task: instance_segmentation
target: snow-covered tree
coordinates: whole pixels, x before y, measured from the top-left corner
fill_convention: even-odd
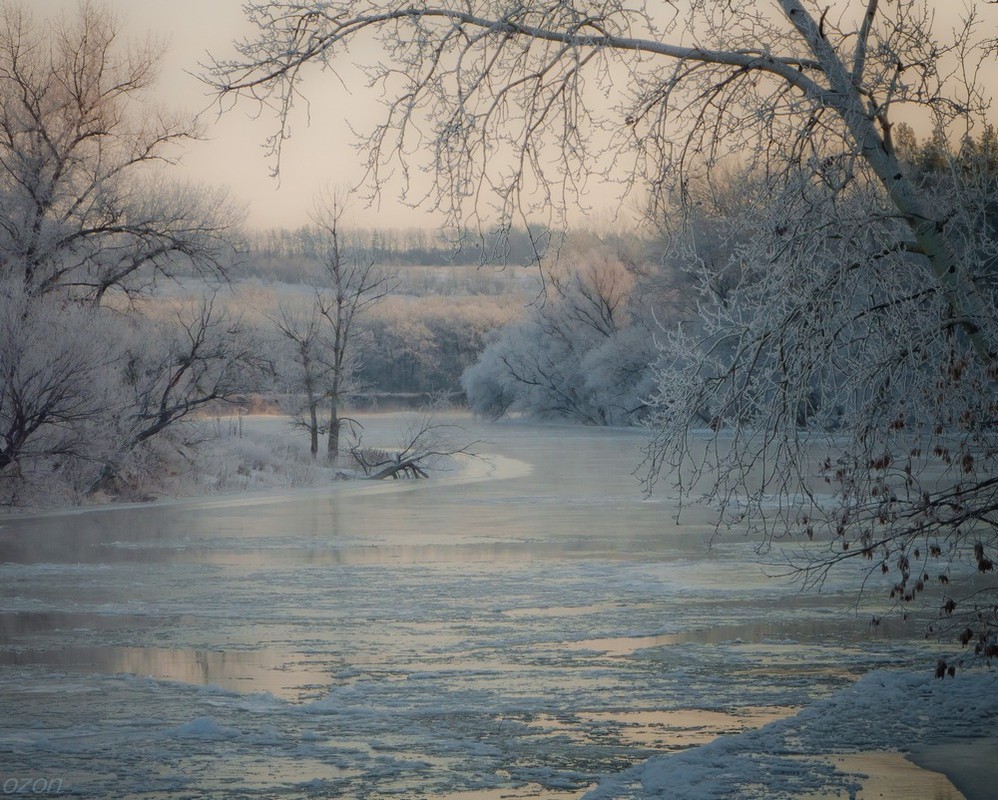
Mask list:
[[[309,435],[311,456],[315,458],[318,453],[320,435],[324,429],[320,421],[320,408],[325,398],[324,385],[328,369],[324,357],[325,343],[319,314],[313,303],[304,307],[285,305],[280,308],[273,321],[280,335],[283,346],[275,364],[282,387],[290,392],[292,396],[302,398],[303,402],[290,409],[295,425],[305,429]]]
[[[112,447],[110,440],[115,410],[119,407],[121,357],[119,331],[102,319],[99,310],[64,304],[53,298],[30,298],[19,286],[0,293],[0,476],[0,503],[15,500],[24,483],[44,481],[53,474],[58,480],[72,471],[72,462],[84,462],[97,470]],[[71,484],[77,480],[75,474],[66,480]]]
[[[89,491],[113,489],[119,484],[133,480],[129,475],[148,443],[156,439],[164,439],[181,449],[195,445],[202,436],[187,423],[213,406],[244,395],[258,385],[261,374],[269,371],[271,365],[261,354],[261,344],[236,315],[221,307],[216,293],[208,292],[200,297],[186,298],[164,313],[140,315],[116,323],[123,333],[118,345],[119,382],[114,409],[115,427],[109,435],[108,455],[98,476],[88,487]]]
[[[906,241],[878,183],[861,174],[844,177],[831,164],[823,174],[799,171],[770,193],[772,203],[745,207],[718,222],[734,245],[718,258],[696,260],[701,299],[698,322],[664,337],[651,425],[658,431],[649,452],[649,482],[666,472],[681,495],[710,497],[717,504],[723,524],[756,526],[774,540],[798,536],[808,543],[794,563],[817,585],[832,567],[859,559],[904,614],[925,600],[981,652],[989,652],[996,618],[990,579],[998,503],[998,372],[992,358],[996,332],[987,319],[959,312],[924,262],[925,255]],[[998,305],[998,281],[995,274],[995,191],[981,147],[968,142],[957,152],[936,148],[936,167],[922,174],[904,157],[922,195],[947,216],[950,239],[979,299],[992,309]]]
[[[179,421],[190,417],[210,405],[248,391],[256,384],[257,372],[270,368],[268,362],[260,356],[260,346],[237,316],[219,306],[217,294],[209,292],[200,297],[186,300],[167,318],[140,322],[138,329],[140,345],[129,348],[127,381],[133,392],[131,420],[131,438],[137,444],[152,438]]]
[[[225,279],[234,255],[235,214],[224,193],[171,183],[165,168],[176,157],[176,145],[198,135],[193,122],[155,109],[147,102],[161,52],[150,44],[136,47],[122,41],[111,13],[94,2],[82,2],[74,14],[37,23],[26,5],[4,4],[0,10],[0,300],[4,317],[0,467],[0,480],[19,491],[43,480],[79,491],[110,486],[150,442],[209,403],[229,396],[253,361],[211,298],[164,322],[142,317],[137,309],[162,278],[191,273],[212,283]]]
[[[98,302],[111,288],[135,293],[149,288],[157,277],[185,271],[223,278],[233,256],[231,231],[238,217],[223,192],[171,183],[157,166],[175,160],[177,145],[198,135],[193,121],[153,108],[145,100],[156,79],[160,52],[150,43],[136,48],[123,41],[111,12],[93,2],[83,2],[77,14],[36,22],[26,5],[6,4],[0,12],[0,275],[21,282],[31,295],[61,290]]]
[[[322,235],[321,274],[313,289],[319,340],[313,370],[323,396],[328,403],[328,420],[325,426],[327,441],[327,458],[334,462],[340,452],[341,429],[345,421],[341,416],[340,409],[346,395],[355,388],[354,381],[359,368],[357,347],[358,321],[368,310],[393,292],[399,285],[396,277],[376,266],[374,260],[359,252],[349,252],[341,239],[343,216],[346,210],[346,198],[344,192],[332,191],[320,197],[316,205],[315,221]]]
[[[340,453],[340,434],[343,422],[340,416],[340,406],[346,393],[354,388],[353,383],[359,367],[356,350],[357,320],[373,306],[379,303],[398,288],[399,281],[393,274],[378,267],[373,260],[361,253],[346,251],[340,239],[346,202],[343,192],[333,192],[320,199],[317,207],[316,222],[325,235],[325,250],[322,261],[323,273],[315,293],[316,307],[326,326],[329,346],[326,356],[329,367],[325,389],[329,404],[329,423],[326,428],[326,457],[334,461]]]
[[[542,418],[559,417],[597,425],[632,424],[640,419],[646,408],[645,399],[652,390],[652,366],[658,356],[653,333],[656,326],[650,309],[654,285],[649,279],[639,283],[635,269],[624,263],[612,249],[589,238],[562,254],[559,267],[545,270],[547,293],[523,317],[500,330],[476,363],[463,374],[462,381],[470,406],[476,413],[497,417],[514,410]]]

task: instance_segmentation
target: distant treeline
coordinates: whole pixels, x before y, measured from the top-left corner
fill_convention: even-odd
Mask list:
[[[344,230],[341,235],[341,244],[352,253],[386,266],[466,266],[484,264],[525,264],[533,262],[544,252],[550,241],[550,235],[537,230],[515,229],[494,232],[484,235],[470,231],[463,232],[414,228],[357,228]],[[261,267],[267,272],[279,268],[277,262],[284,261],[297,263],[320,260],[327,247],[322,230],[315,226],[304,226],[296,229],[279,228],[248,233],[246,239],[250,272]]]

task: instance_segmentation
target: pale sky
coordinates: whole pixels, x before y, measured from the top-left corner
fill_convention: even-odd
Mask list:
[[[279,185],[271,176],[263,147],[264,138],[275,129],[273,118],[252,119],[249,104],[217,117],[206,89],[192,74],[209,51],[221,57],[232,54],[232,41],[250,30],[243,18],[242,0],[103,0],[121,18],[127,39],[140,40],[150,33],[168,40],[169,49],[162,65],[159,87],[163,103],[170,108],[192,112],[208,109],[202,119],[209,141],[189,144],[182,161],[182,177],[211,185],[228,185],[235,199],[248,207],[247,225],[254,228],[295,227],[308,223],[314,196],[325,188],[355,185],[362,177],[357,154],[350,145],[355,140],[345,121],[348,117],[360,131],[370,129],[380,110],[376,100],[364,91],[361,75],[340,67],[346,87],[329,74],[313,71],[303,89],[311,102],[309,124],[300,108],[290,141],[285,145]],[[358,201],[348,222],[362,226],[429,227],[439,223],[439,218],[397,202],[397,191],[388,186],[378,209],[365,209]],[[78,0],[25,0],[38,20],[62,12],[75,13]],[[938,3],[940,17],[960,13],[953,3]],[[998,20],[998,6],[987,5],[984,16]]]

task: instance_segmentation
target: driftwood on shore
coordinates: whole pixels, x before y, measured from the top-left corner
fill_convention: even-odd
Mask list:
[[[358,430],[356,443],[350,448],[350,455],[368,479],[376,480],[409,478],[413,479],[428,478],[430,470],[439,466],[439,462],[460,455],[478,457],[475,449],[479,441],[460,441],[466,431],[459,425],[437,423],[430,414],[416,418],[414,422],[402,435],[397,449],[390,450],[363,446],[361,434]]]
[[[374,480],[409,478],[417,479],[422,478],[428,478],[428,473],[413,460],[407,460],[401,463],[391,464],[368,476],[369,479]]]

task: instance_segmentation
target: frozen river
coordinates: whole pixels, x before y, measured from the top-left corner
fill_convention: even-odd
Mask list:
[[[915,663],[926,656],[886,626],[872,633],[848,581],[819,595],[798,595],[793,584],[767,577],[750,541],[734,536],[709,549],[707,518],[675,525],[668,497],[644,500],[632,472],[640,460],[640,432],[521,424],[471,425],[497,459],[463,474],[428,481],[338,484],[327,488],[4,520],[0,531],[0,779],[45,781],[65,794],[100,797],[578,797],[611,774],[666,750],[685,748],[789,714],[879,666]]]

